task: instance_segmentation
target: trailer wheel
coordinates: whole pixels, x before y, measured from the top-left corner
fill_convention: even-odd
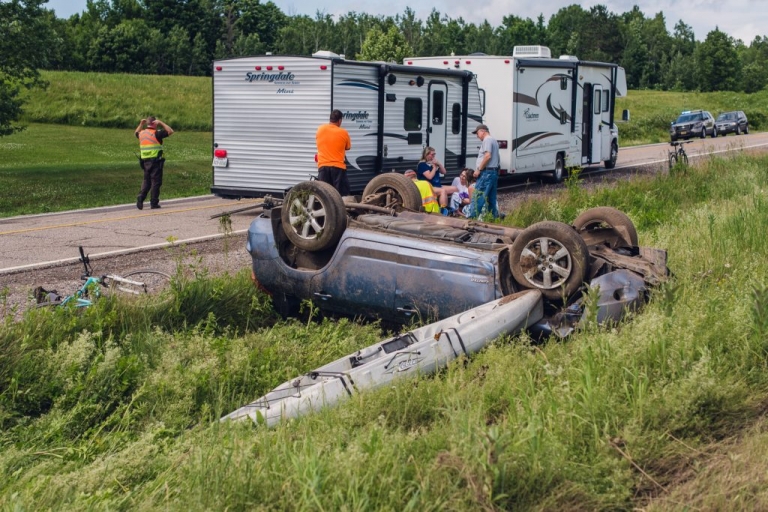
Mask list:
[[[315,180],[303,182],[296,185],[287,193],[281,212],[281,219],[284,231],[289,240],[297,247],[309,251],[319,251],[334,246],[340,238],[346,226],[346,210],[342,199],[338,191],[329,184]]]
[[[421,196],[418,189],[411,179],[401,174],[394,173],[389,173],[381,174],[373,178],[366,186],[363,192],[363,203],[382,207],[393,208],[397,211],[406,210],[420,211],[422,205]]]
[[[548,299],[555,300],[569,297],[575,293],[582,284],[587,273],[589,256],[588,249],[584,241],[572,227],[559,222],[545,221],[530,225],[515,239],[510,249],[510,266],[515,281],[523,287],[537,289]]]
[[[555,163],[555,168],[552,173],[552,183],[561,183],[565,179],[567,172],[565,168],[563,154],[558,152]]]
[[[616,165],[618,154],[618,146],[616,142],[617,141],[613,141],[611,145],[610,159],[605,161],[604,165],[606,169],[613,169]]]
[[[632,247],[638,245],[638,235],[635,227],[631,219],[623,212],[615,208],[609,207],[595,207],[587,210],[578,216],[573,223],[573,227],[581,234],[592,232],[609,228],[619,235],[620,239],[625,243],[621,246],[628,246]],[[616,240],[615,234],[605,230],[606,240]],[[614,243],[614,248],[620,246]]]

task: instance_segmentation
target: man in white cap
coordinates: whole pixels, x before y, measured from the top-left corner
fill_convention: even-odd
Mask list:
[[[499,214],[497,202],[497,193],[498,173],[500,164],[498,143],[490,134],[488,127],[484,124],[479,124],[472,133],[477,135],[481,142],[473,176],[477,179],[472,199],[472,217],[477,218],[487,210],[494,218],[498,218]]]

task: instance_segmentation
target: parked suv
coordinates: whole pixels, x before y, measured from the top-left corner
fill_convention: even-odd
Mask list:
[[[749,126],[747,118],[743,111],[722,112],[716,119],[716,127],[718,134],[725,136],[729,133],[734,133],[739,136],[742,133],[749,134]]]
[[[718,130],[713,117],[709,111],[697,110],[685,111],[670,125],[670,133],[671,141],[675,141],[679,139],[687,139],[693,137],[699,137],[704,138],[708,135],[714,138],[718,136]]]

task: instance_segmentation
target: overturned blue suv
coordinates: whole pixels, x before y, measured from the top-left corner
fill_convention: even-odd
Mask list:
[[[272,296],[275,309],[285,317],[297,314],[301,301],[310,300],[322,311],[405,324],[416,318],[427,320],[442,319],[523,289],[539,289],[545,298],[549,314],[538,326],[539,332],[567,334],[584,314],[583,291],[599,287],[598,320],[617,319],[624,310],[642,305],[649,288],[667,278],[666,251],[638,246],[637,233],[630,219],[617,209],[603,207],[586,210],[570,225],[545,220],[523,229],[419,212],[421,201],[416,185],[399,173],[386,173],[373,178],[360,198],[342,198],[330,185],[317,181],[302,182],[291,189],[283,200],[265,198],[262,212],[250,225],[246,247],[252,258],[253,282]]]

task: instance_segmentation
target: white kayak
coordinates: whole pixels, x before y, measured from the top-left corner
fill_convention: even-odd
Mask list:
[[[536,290],[530,290],[503,297],[453,316],[393,337],[356,352],[282,384],[267,394],[223,417],[221,421],[250,419],[257,423],[271,427],[285,419],[297,417],[337,403],[363,390],[381,387],[396,379],[433,373],[458,357],[476,352],[501,335],[516,333],[539,321],[543,315],[542,294]]]

